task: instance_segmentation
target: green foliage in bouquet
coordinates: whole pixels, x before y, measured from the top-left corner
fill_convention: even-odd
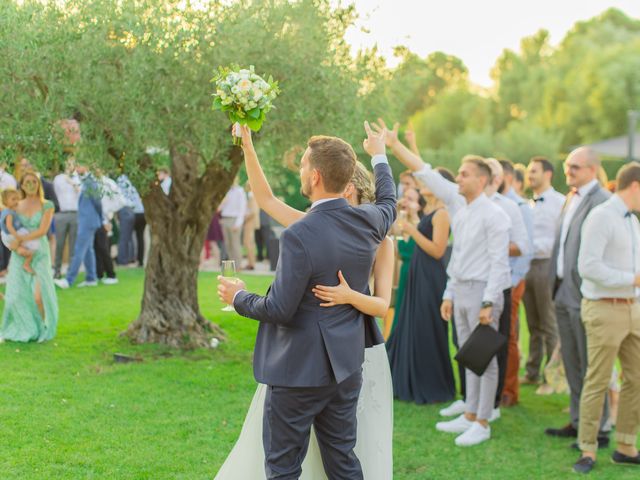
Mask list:
[[[274,108],[273,101],[280,92],[278,84],[270,75],[267,81],[255,73],[254,67],[252,64],[249,69],[240,69],[236,66],[230,67],[220,67],[217,74],[211,81],[215,84],[216,90],[213,96],[213,110],[219,110],[227,113],[231,122],[249,126],[250,129],[256,132],[260,130],[268,112]]]

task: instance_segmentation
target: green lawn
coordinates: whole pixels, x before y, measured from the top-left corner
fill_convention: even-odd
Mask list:
[[[212,479],[234,443],[255,388],[251,367],[251,354],[258,323],[222,312],[215,294],[215,274],[205,273],[200,276],[200,296],[203,313],[223,326],[230,340],[216,350],[179,353],[157,346],[133,346],[118,336],[137,313],[142,287],[143,272],[135,270],[119,271],[120,285],[60,292],[60,319],[57,339],[45,344],[0,344],[2,376],[0,383],[0,479],[13,479]],[[543,427],[565,423],[566,396],[538,397],[531,387],[524,389],[521,405],[503,412],[503,417],[493,428],[494,439],[484,445],[467,449],[454,447],[453,437],[434,431],[439,406],[419,406],[398,402],[395,407],[394,462],[396,479],[483,479],[574,478],[570,470],[577,454],[566,447],[568,442],[545,438]],[[638,472],[609,464],[609,450],[603,452],[594,478],[636,479]],[[112,359],[115,352],[138,354],[145,358],[143,363],[115,364]],[[266,291],[268,277],[246,277],[249,289]]]

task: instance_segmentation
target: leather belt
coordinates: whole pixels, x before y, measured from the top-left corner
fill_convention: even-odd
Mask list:
[[[616,304],[622,304],[631,305],[635,303],[636,302],[636,298],[601,298],[595,301],[598,301]]]

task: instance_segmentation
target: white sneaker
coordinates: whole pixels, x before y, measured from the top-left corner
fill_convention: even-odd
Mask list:
[[[436,428],[438,431],[450,433],[464,433],[475,423],[470,421],[463,414],[456,418],[456,419],[444,422],[439,422],[436,424]]]
[[[94,287],[98,286],[98,281],[83,281],[77,285],[78,288],[89,287]]]
[[[465,413],[465,408],[466,406],[464,400],[457,400],[447,407],[439,411],[439,415],[447,417],[452,416],[457,416]]]
[[[471,446],[479,444],[488,440],[491,438],[491,429],[489,426],[485,427],[478,422],[473,422],[473,424],[470,428],[455,439],[455,444],[458,446]]]
[[[60,279],[54,279],[54,284],[58,287],[62,289],[67,289],[71,287],[65,277]]]
[[[488,421],[491,422],[493,422],[501,418],[501,412],[500,408],[494,408]]]
[[[108,278],[104,278],[101,280],[104,285],[113,285],[118,283],[118,279],[116,278],[112,278],[106,277]]]

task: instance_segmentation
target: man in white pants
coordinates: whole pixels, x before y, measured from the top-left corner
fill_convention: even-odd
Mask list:
[[[450,211],[454,241],[452,256],[447,271],[449,279],[441,308],[442,317],[449,321],[455,308],[455,321],[460,345],[464,344],[475,327],[480,323],[490,325],[497,330],[504,300],[503,290],[512,284],[508,260],[510,219],[500,208],[485,195],[484,190],[491,181],[491,169],[481,156],[465,156],[456,179],[457,185],[444,180],[417,156],[404,147],[397,139],[397,126],[390,133],[389,145],[398,159],[414,172],[414,176],[421,181],[439,198],[445,203]],[[497,360],[493,358],[484,374],[479,377],[468,369],[466,373],[466,400],[464,413],[452,421],[437,423],[436,428],[441,431],[460,434],[454,443],[459,446],[471,446],[490,439],[491,431],[488,423],[492,414],[498,382]]]

